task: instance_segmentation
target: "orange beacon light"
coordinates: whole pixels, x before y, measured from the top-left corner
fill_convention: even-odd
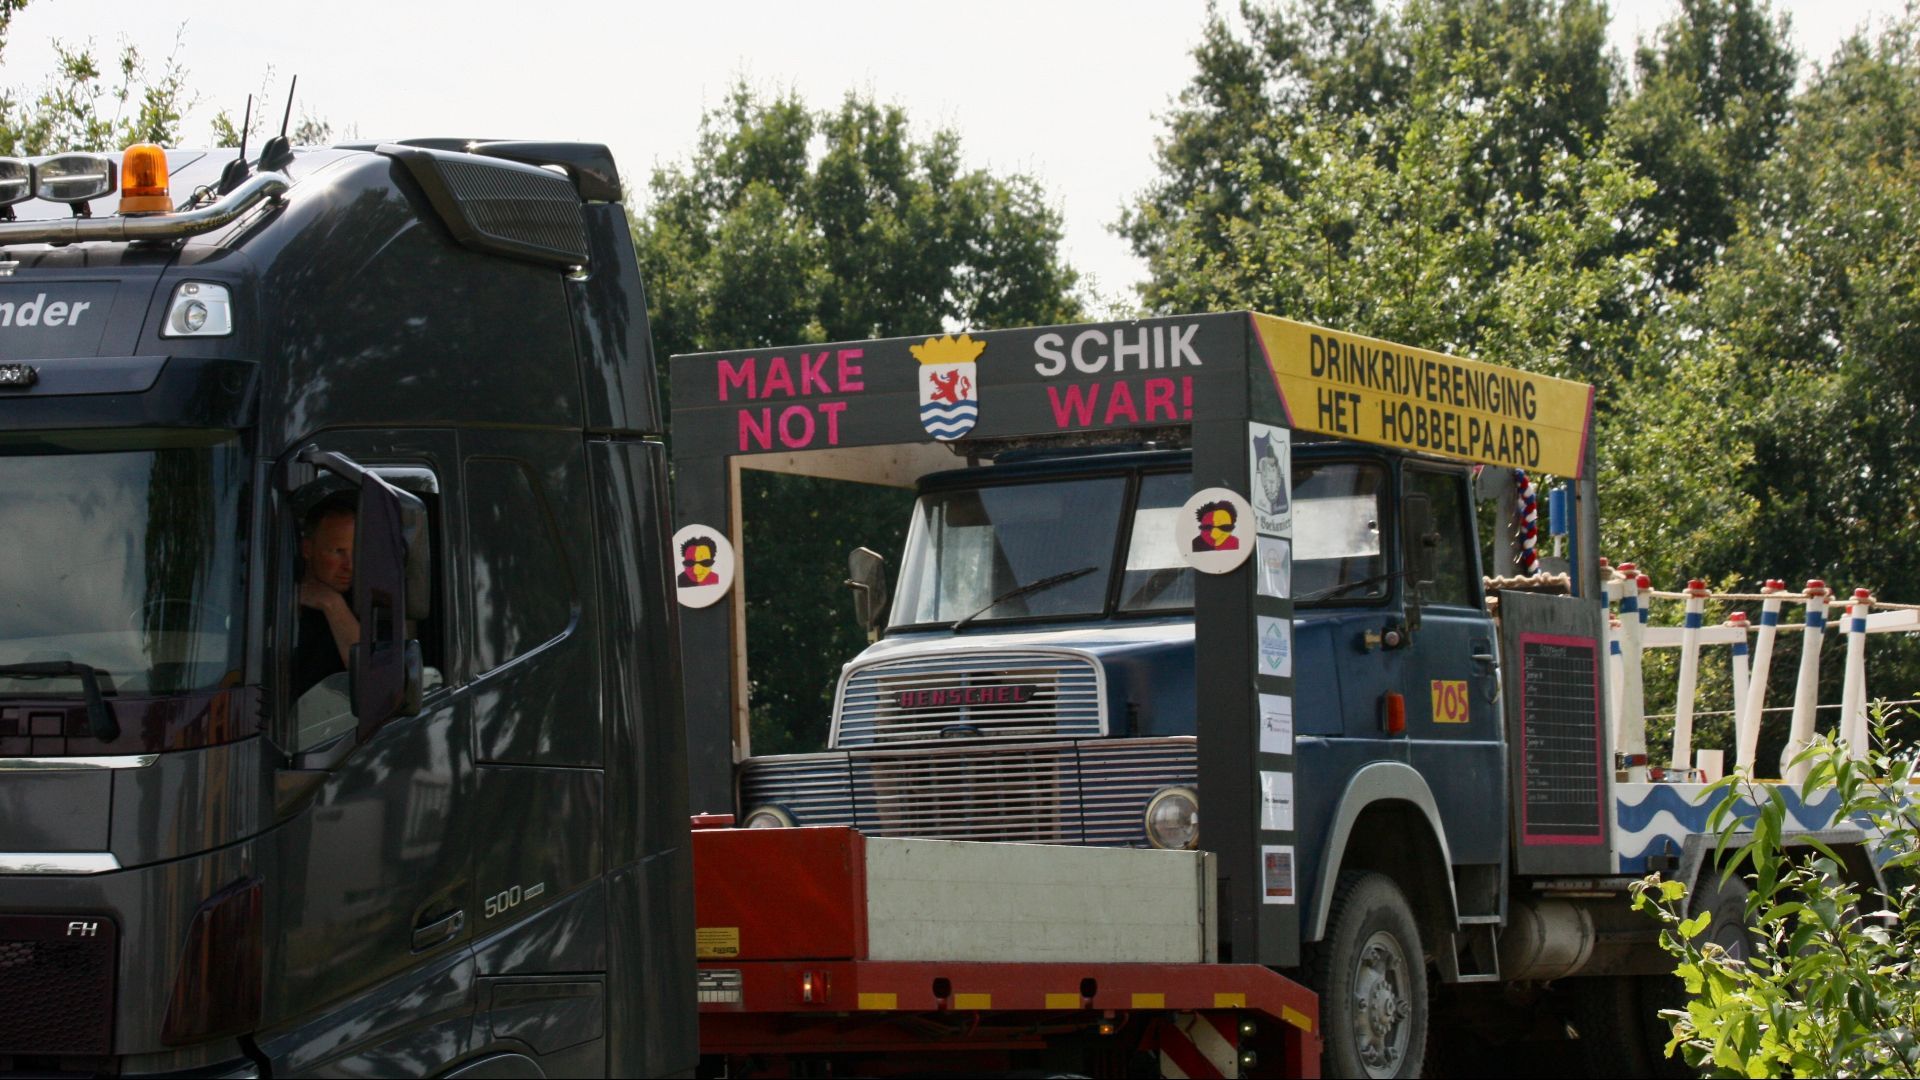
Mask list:
[[[174,208],[169,192],[169,174],[165,151],[155,143],[139,143],[126,149],[121,169],[122,191],[119,207],[120,214],[170,213]]]

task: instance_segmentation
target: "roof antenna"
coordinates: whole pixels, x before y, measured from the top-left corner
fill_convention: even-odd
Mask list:
[[[282,124],[279,134],[267,140],[263,146],[259,163],[262,169],[277,169],[290,162],[292,157],[290,144],[287,134],[298,76],[296,73],[291,80],[285,107]]]
[[[246,158],[247,144],[251,122],[251,108],[254,97],[249,93],[240,131],[240,144],[236,157],[227,163],[224,168],[217,186],[218,194],[224,196],[239,186],[249,176],[250,171]]]

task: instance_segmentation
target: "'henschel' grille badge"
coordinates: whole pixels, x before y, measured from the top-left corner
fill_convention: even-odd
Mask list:
[[[991,684],[978,686],[899,691],[896,698],[898,707],[904,709],[1009,704],[1023,704],[1032,699],[1037,688],[1032,685],[1010,684]]]

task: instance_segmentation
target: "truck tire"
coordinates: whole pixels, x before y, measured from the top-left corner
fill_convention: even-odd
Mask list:
[[[1564,980],[1556,992],[1566,995],[1569,1016],[1579,1036],[1576,1055],[1584,1069],[1581,1075],[1599,1080],[1617,1078],[1642,1078],[1654,1075],[1650,1052],[1657,1054],[1665,1042],[1654,1043],[1649,1025],[1665,1031],[1656,1014],[1643,1005],[1639,982],[1652,976],[1612,975]]]
[[[1707,909],[1713,914],[1705,933],[1706,940],[1720,945],[1732,957],[1744,961],[1752,956],[1754,944],[1753,928],[1746,923],[1745,904],[1752,890],[1739,872],[1722,881],[1719,869],[1708,867],[1699,872],[1689,910],[1690,915]]]
[[[1342,873],[1335,886],[1325,938],[1309,948],[1304,971],[1308,984],[1319,994],[1323,1044],[1323,1076],[1379,1079],[1421,1076],[1429,1022],[1428,984],[1425,958],[1417,925],[1402,890],[1385,875],[1368,872]]]
[[[1738,872],[1723,882],[1719,870],[1708,865],[1699,871],[1688,908],[1690,916],[1706,910],[1713,914],[1704,935],[1706,941],[1717,944],[1731,956],[1743,961],[1753,955],[1753,931],[1745,921],[1745,902],[1752,889]],[[1688,999],[1682,982],[1676,975],[1640,976],[1641,999],[1647,1057],[1655,1077],[1678,1078],[1699,1075],[1687,1066],[1683,1050],[1677,1049],[1673,1058],[1665,1055],[1665,1047],[1672,1037],[1671,1022],[1659,1015],[1661,1011],[1685,1009]]]

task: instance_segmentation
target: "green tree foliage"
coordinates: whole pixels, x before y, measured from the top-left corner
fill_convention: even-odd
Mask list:
[[[1888,713],[1875,708],[1876,751],[1855,761],[1845,748],[1823,738],[1802,755],[1812,765],[1801,795],[1831,786],[1840,796],[1836,818],[1870,824],[1887,886],[1857,879],[1842,856],[1818,840],[1803,837],[1787,843],[1785,793],[1736,774],[1714,786],[1720,800],[1709,821],[1718,836],[1723,880],[1738,877],[1752,885],[1744,913],[1753,939],[1749,957],[1736,957],[1710,939],[1711,912],[1683,912],[1684,885],[1652,878],[1636,887],[1635,908],[1650,911],[1663,925],[1659,943],[1674,958],[1691,1000],[1667,1014],[1674,1034],[1666,1049],[1706,1076],[1920,1076],[1920,981],[1914,977],[1916,950],[1920,950],[1920,892],[1912,873],[1920,861],[1920,824],[1914,805],[1915,755],[1911,749],[1888,747]]]
[[[182,118],[196,103],[182,59],[184,26],[156,70],[140,47],[124,41],[110,56],[103,56],[92,41],[79,45],[54,41],[56,69],[37,91],[0,90],[0,154],[29,156],[71,151],[116,151],[139,142],[180,146]],[[304,112],[289,133],[296,145],[325,144],[335,131],[329,121]],[[273,69],[268,67],[249,127],[255,147],[266,128],[274,85]],[[240,123],[224,108],[212,120],[212,146],[237,147],[241,140]],[[0,54],[4,49],[13,18],[30,0],[0,0]]]
[[[1920,475],[1913,467],[1920,431],[1915,153],[1920,114],[1913,15],[1852,40],[1801,86],[1785,22],[1762,0],[1684,0],[1671,21],[1638,47],[1629,74],[1606,51],[1603,10],[1577,0],[1343,0],[1335,4],[1243,5],[1234,17],[1214,12],[1195,51],[1195,75],[1166,121],[1158,179],[1138,197],[1118,227],[1150,266],[1142,297],[1151,312],[1247,306],[1597,383],[1603,552],[1640,563],[1665,590],[1695,576],[1750,592],[1767,576],[1871,588],[1885,600],[1920,600]],[[1894,697],[1920,690],[1920,644],[1875,639],[1873,685]],[[1672,689],[1653,671],[1649,704],[1669,708]],[[1798,641],[1784,641],[1776,672],[1797,660]],[[1774,679],[1775,704],[1785,704],[1792,678]],[[1840,665],[1824,665],[1832,700]],[[1703,738],[1725,735],[1703,719]]]
[[[1237,243],[1227,224],[1253,215],[1260,192],[1275,190],[1296,198],[1315,175],[1303,170],[1299,142],[1326,125],[1348,125],[1354,117],[1385,118],[1450,100],[1465,108],[1499,100],[1501,123],[1477,125],[1469,151],[1474,165],[1464,184],[1483,198],[1502,192],[1526,201],[1540,200],[1557,180],[1551,162],[1556,153],[1580,153],[1597,139],[1604,126],[1617,71],[1605,48],[1606,10],[1589,0],[1413,0],[1401,8],[1364,0],[1266,7],[1244,0],[1235,20],[1213,11],[1194,54],[1198,71],[1170,115],[1157,152],[1161,175],[1126,213],[1119,228],[1150,265],[1142,296],[1153,310],[1171,310],[1189,265],[1168,250],[1177,238],[1224,250]],[[1350,131],[1354,151],[1370,151],[1391,171],[1405,126],[1375,132],[1362,125]],[[1492,253],[1504,261],[1526,253],[1501,235]]]
[[[1244,212],[1217,215],[1203,227],[1170,229],[1157,253],[1156,303],[1171,311],[1248,307],[1449,351],[1525,358],[1522,366],[1576,378],[1595,378],[1630,343],[1613,320],[1614,312],[1640,304],[1649,266],[1644,255],[1615,253],[1617,221],[1648,186],[1607,150],[1583,156],[1552,149],[1541,159],[1541,194],[1532,199],[1507,189],[1491,169],[1483,147],[1517,119],[1523,93],[1509,88],[1481,98],[1472,71],[1485,57],[1467,51],[1459,78],[1417,91],[1400,107],[1339,117],[1300,113],[1285,136],[1289,185],[1251,184]],[[1264,167],[1251,150],[1225,171],[1250,179]],[[1391,156],[1376,152],[1381,143],[1393,145]]]
[[[87,151],[118,150],[138,142],[176,144],[183,114],[193,103],[181,62],[179,38],[155,71],[140,48],[123,42],[117,52],[103,58],[92,41],[79,45],[54,41],[56,69],[39,91],[8,91],[0,95],[0,155],[38,155],[70,150]],[[14,16],[26,6],[27,0],[0,0],[0,48]]]
[[[1757,193],[1759,169],[1778,152],[1781,130],[1787,121],[1798,59],[1788,42],[1787,20],[1769,13],[1764,0],[1680,0],[1680,14],[1635,52],[1636,90],[1621,100],[1609,124],[1643,175],[1655,181],[1655,193],[1637,207],[1635,240],[1647,245],[1666,232],[1675,239],[1658,260],[1662,279],[1688,291],[1736,230],[1738,213]]]
[[[661,355],[1075,320],[1080,314],[1075,275],[1059,258],[1060,217],[1032,178],[965,168],[958,135],[944,129],[917,139],[903,110],[851,94],[834,110],[813,110],[793,93],[768,96],[739,85],[722,107],[706,115],[690,162],[656,171],[634,237],[649,294],[654,339]],[[824,743],[837,667],[867,643],[853,620],[844,581],[847,550],[863,544],[897,558],[911,501],[904,492],[751,472],[743,489],[746,535],[741,567],[747,590],[755,753],[814,748]]]
[[[1782,576],[1820,576],[1843,590],[1865,586],[1888,601],[1920,600],[1920,326],[1920,85],[1920,21],[1912,16],[1878,34],[1849,40],[1798,96],[1776,153],[1758,168],[1733,232],[1692,293],[1678,294],[1647,335],[1644,376],[1628,387],[1621,411],[1637,428],[1611,433],[1609,535],[1617,550],[1653,553],[1682,577],[1692,567]],[[1872,679],[1877,691],[1899,698],[1920,692],[1920,643],[1890,636],[1874,639]],[[1662,461],[1689,461],[1686,482],[1648,483]],[[1776,704],[1785,704],[1790,680],[1779,681]],[[1829,664],[1828,682],[1837,686],[1840,665]],[[1695,468],[1706,469],[1707,484],[1694,482]]]

